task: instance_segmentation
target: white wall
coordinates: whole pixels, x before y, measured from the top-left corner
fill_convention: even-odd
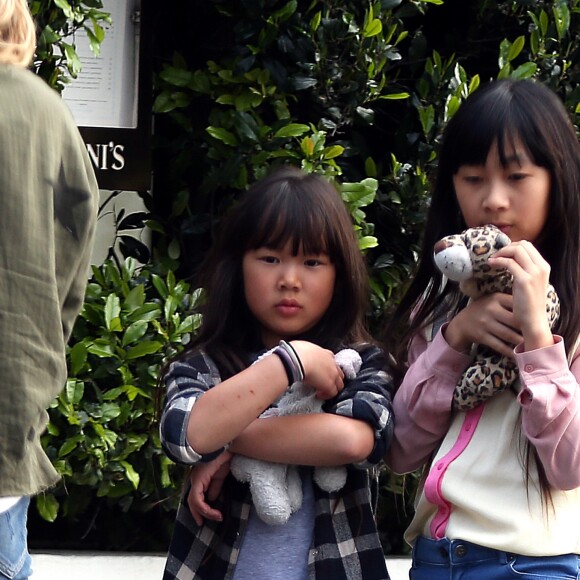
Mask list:
[[[115,238],[115,223],[114,214],[118,213],[122,208],[125,208],[125,216],[136,211],[146,211],[143,203],[137,192],[125,191],[119,194],[113,201],[109,202],[102,212],[98,220],[95,244],[93,252],[92,264],[99,265],[103,262],[107,255],[108,248],[112,245]],[[150,247],[150,234],[149,230],[142,232],[130,230],[122,233],[125,235],[131,235],[139,239]],[[100,190],[100,203],[101,205],[108,199],[112,192],[107,190]]]

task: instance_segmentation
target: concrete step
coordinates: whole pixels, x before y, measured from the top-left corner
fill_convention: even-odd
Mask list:
[[[161,580],[165,559],[165,554],[151,554],[87,552],[33,552],[33,574],[30,580]],[[410,565],[410,558],[389,558],[386,563],[392,580],[408,580],[408,572]]]

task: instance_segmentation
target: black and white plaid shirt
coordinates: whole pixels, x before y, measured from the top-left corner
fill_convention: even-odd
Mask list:
[[[371,489],[376,482],[376,466],[384,455],[392,437],[393,425],[391,401],[393,387],[384,355],[378,347],[368,345],[358,349],[362,359],[362,366],[355,379],[346,381],[344,390],[335,398],[325,403],[325,411],[365,421],[374,428],[376,445],[364,463],[348,466],[348,481],[338,493],[327,493],[314,486],[315,502],[315,524],[308,565],[310,579],[355,580],[387,580],[388,575],[374,517],[376,495]],[[201,528],[196,525],[187,506],[187,488],[178,510],[163,580],[217,580],[232,578],[251,507],[251,498],[248,486],[238,482],[230,475],[225,481],[218,507],[224,515],[224,522],[206,521]],[[187,424],[190,411],[197,398],[222,379],[213,361],[201,351],[190,359],[173,362],[164,378],[167,389],[167,400],[161,417],[160,432],[163,449],[174,462],[187,465],[209,461],[221,452],[200,456],[190,447],[186,439]]]

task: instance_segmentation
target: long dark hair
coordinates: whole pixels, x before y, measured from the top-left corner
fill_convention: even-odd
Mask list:
[[[536,242],[539,250],[551,267],[551,281],[560,296],[563,309],[554,331],[563,336],[567,348],[572,350],[580,331],[580,146],[574,127],[562,102],[550,89],[534,81],[506,79],[490,83],[474,92],[461,106],[444,130],[435,185],[425,227],[420,259],[416,274],[391,319],[386,336],[393,336],[392,351],[404,366],[409,341],[420,328],[430,323],[444,305],[453,316],[464,304],[456,284],[447,284],[442,290],[442,275],[434,266],[432,255],[434,243],[445,235],[458,233],[466,228],[455,195],[452,178],[462,165],[484,165],[492,145],[497,144],[501,164],[507,166],[506,148],[518,141],[526,148],[534,164],[544,168],[549,172],[551,185],[549,211],[544,228]],[[414,308],[415,316],[410,320]]]
[[[336,281],[331,304],[321,320],[306,334],[297,338],[309,340],[334,351],[343,343],[369,342],[370,338],[365,329],[365,317],[368,300],[368,277],[365,261],[360,252],[349,213],[336,188],[323,177],[288,166],[277,169],[253,185],[236,203],[220,225],[219,234],[201,269],[200,285],[206,290],[206,301],[203,308],[203,321],[200,331],[185,356],[194,349],[203,348],[214,360],[225,377],[238,372],[249,364],[248,353],[262,348],[260,328],[246,303],[243,286],[242,263],[245,252],[264,246],[280,248],[290,241],[295,255],[302,249],[307,253],[327,252],[336,269]]]

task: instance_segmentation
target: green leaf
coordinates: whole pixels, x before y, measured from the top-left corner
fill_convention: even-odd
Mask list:
[[[168,113],[175,110],[176,106],[171,93],[167,91],[163,91],[156,97],[153,106],[153,113]]]
[[[126,393],[126,388],[124,387],[117,387],[109,390],[105,393],[103,395],[103,400],[116,400],[122,395]]]
[[[287,20],[296,12],[297,8],[297,0],[290,0],[284,7],[280,9],[273,13],[272,17],[274,21],[282,22]]]
[[[141,397],[145,399],[153,399],[150,395],[141,389],[133,385],[127,385],[123,388],[125,388],[127,399],[131,401],[135,400],[137,396]]]
[[[175,260],[179,259],[179,258],[181,254],[181,250],[180,245],[178,240],[174,238],[175,239],[172,239],[168,247],[168,256],[173,259]]]
[[[164,315],[166,320],[170,320],[173,314],[179,306],[179,302],[174,296],[170,295],[167,299],[165,303],[164,310]]]
[[[548,32],[549,20],[547,13],[543,10],[541,10],[539,19],[541,31],[542,36],[546,36],[547,32]]]
[[[209,92],[211,88],[210,81],[207,74],[202,71],[198,70],[194,72],[191,84],[190,86],[192,90],[204,94]]]
[[[498,64],[501,70],[508,62],[508,55],[511,44],[507,39],[504,39],[500,42],[498,60]]]
[[[309,88],[315,87],[318,83],[317,79],[313,77],[304,75],[295,75],[293,79],[294,83],[294,86],[297,91],[305,90]]]
[[[58,453],[58,457],[60,458],[64,457],[69,454],[77,447],[78,443],[82,440],[82,436],[78,435],[77,436],[66,439],[59,449]]]
[[[73,377],[78,374],[85,364],[87,359],[87,351],[86,347],[83,342],[78,342],[71,348],[69,356],[70,356],[70,373]]]
[[[88,352],[97,356],[101,358],[107,358],[113,356],[115,354],[113,345],[105,339],[96,339],[95,341],[87,343],[87,348]]]
[[[379,97],[380,99],[393,100],[402,100],[407,99],[410,97],[410,93],[406,92],[399,92],[397,93],[393,93],[382,95]]]
[[[533,62],[526,62],[519,66],[512,72],[510,76],[517,79],[528,79],[534,77],[537,70],[537,65]]]
[[[115,403],[107,402],[109,403],[104,403],[99,407],[99,411],[96,415],[97,418],[102,418],[106,422],[116,418],[120,415],[121,411],[119,405]],[[115,439],[116,441],[117,435],[113,432],[104,428],[100,433],[100,435],[108,440],[108,442],[113,442],[113,444]],[[93,425],[96,427],[96,424]]]
[[[144,336],[147,330],[148,326],[148,322],[143,320],[138,320],[127,327],[122,339],[122,346],[124,347],[138,340]]]
[[[497,78],[499,79],[508,78],[510,75],[512,71],[511,65],[507,62],[501,69],[498,74]]]
[[[507,53],[507,60],[510,62],[517,58],[521,52],[525,44],[525,40],[524,36],[519,36],[511,45]]]
[[[363,37],[368,38],[378,35],[382,32],[382,22],[378,19],[374,19],[369,21],[365,27],[363,31]]]
[[[552,9],[558,37],[561,40],[567,33],[569,29],[570,25],[570,11],[568,7],[567,2],[563,1],[555,1]]]
[[[537,29],[535,29],[531,31],[530,36],[530,49],[532,53],[534,56],[538,54],[540,46],[539,35],[539,33]]]
[[[201,326],[202,318],[201,314],[193,314],[186,317],[179,325],[177,329],[178,334],[182,334],[187,332],[192,333],[194,332]]]
[[[325,148],[323,151],[323,158],[327,160],[329,159],[333,159],[342,155],[344,151],[344,147],[343,147],[339,145],[335,145]]]
[[[368,176],[375,178],[377,177],[377,167],[375,162],[373,158],[368,156],[365,160],[365,171]]]
[[[131,312],[140,307],[143,306],[145,299],[145,289],[143,284],[139,284],[130,290],[124,301],[123,306]]]
[[[132,465],[125,461],[121,461],[120,463],[124,468],[126,476],[133,486],[135,490],[138,489],[140,480],[139,474],[135,470]]]
[[[67,402],[73,404],[78,404],[81,400],[83,396],[84,392],[84,385],[83,381],[78,380],[74,379],[67,379],[65,387],[64,392]]]
[[[447,100],[445,108],[445,120],[451,119],[458,109],[460,105],[460,101],[458,97],[452,94]]]
[[[322,17],[321,11],[319,11],[315,13],[310,22],[310,27],[312,32],[315,32],[319,27],[321,23]]]
[[[64,42],[61,42],[61,44],[64,49],[67,61],[67,67],[73,78],[77,78],[82,68],[81,62],[75,49],[74,46]]]
[[[126,358],[129,360],[143,357],[147,355],[157,353],[162,349],[163,345],[160,341],[143,341],[136,346],[132,348],[127,351]]]
[[[58,437],[60,435],[60,431],[57,426],[56,426],[51,422],[50,421],[47,425],[46,430],[50,435],[54,437]]]
[[[191,71],[177,68],[173,67],[168,67],[162,71],[159,76],[166,82],[175,86],[181,87],[185,87],[189,85],[192,81],[193,75]]]
[[[375,199],[378,186],[378,180],[369,177],[359,182],[345,182],[341,184],[340,189],[343,198],[349,206],[351,206],[356,209],[370,205]]]
[[[427,135],[430,133],[434,125],[435,117],[435,111],[433,105],[430,105],[426,107],[421,107],[419,110],[419,115],[424,134]]]
[[[365,237],[361,237],[358,241],[359,248],[362,250],[373,248],[378,246],[378,241],[376,237],[372,236],[363,236]]]
[[[131,321],[151,321],[157,319],[161,316],[161,308],[158,304],[152,303],[146,303],[141,307],[132,312],[128,319]]]
[[[41,517],[48,522],[54,522],[57,518],[59,507],[59,502],[52,493],[42,492],[36,496],[35,500],[37,509]]]
[[[217,103],[227,105],[234,105],[235,101],[235,97],[231,94],[221,94],[216,100]]]
[[[151,278],[153,284],[159,294],[161,298],[166,299],[169,294],[169,291],[166,283],[161,277],[154,273]]]
[[[67,0],[53,0],[55,5],[59,8],[61,9],[65,16],[69,19],[74,19],[74,13],[72,8],[70,4]]]
[[[235,97],[234,104],[237,111],[242,112],[248,111],[256,108],[260,106],[263,100],[261,95],[251,91],[245,91],[239,95]]]
[[[174,291],[176,284],[176,280],[174,272],[170,270],[167,274],[166,281],[167,279],[167,286],[169,291],[172,292]]]
[[[310,130],[309,126],[305,124],[299,124],[293,123],[285,126],[281,128],[275,132],[274,137],[277,138],[295,137],[300,136],[304,134]]]
[[[117,295],[110,293],[107,297],[105,305],[105,316],[106,328],[113,331],[117,330],[121,330],[121,326],[120,322],[119,317],[121,310],[119,297]]]
[[[205,129],[211,136],[220,141],[226,144],[234,147],[238,145],[238,142],[235,136],[229,131],[225,129],[217,127],[210,126]]]

